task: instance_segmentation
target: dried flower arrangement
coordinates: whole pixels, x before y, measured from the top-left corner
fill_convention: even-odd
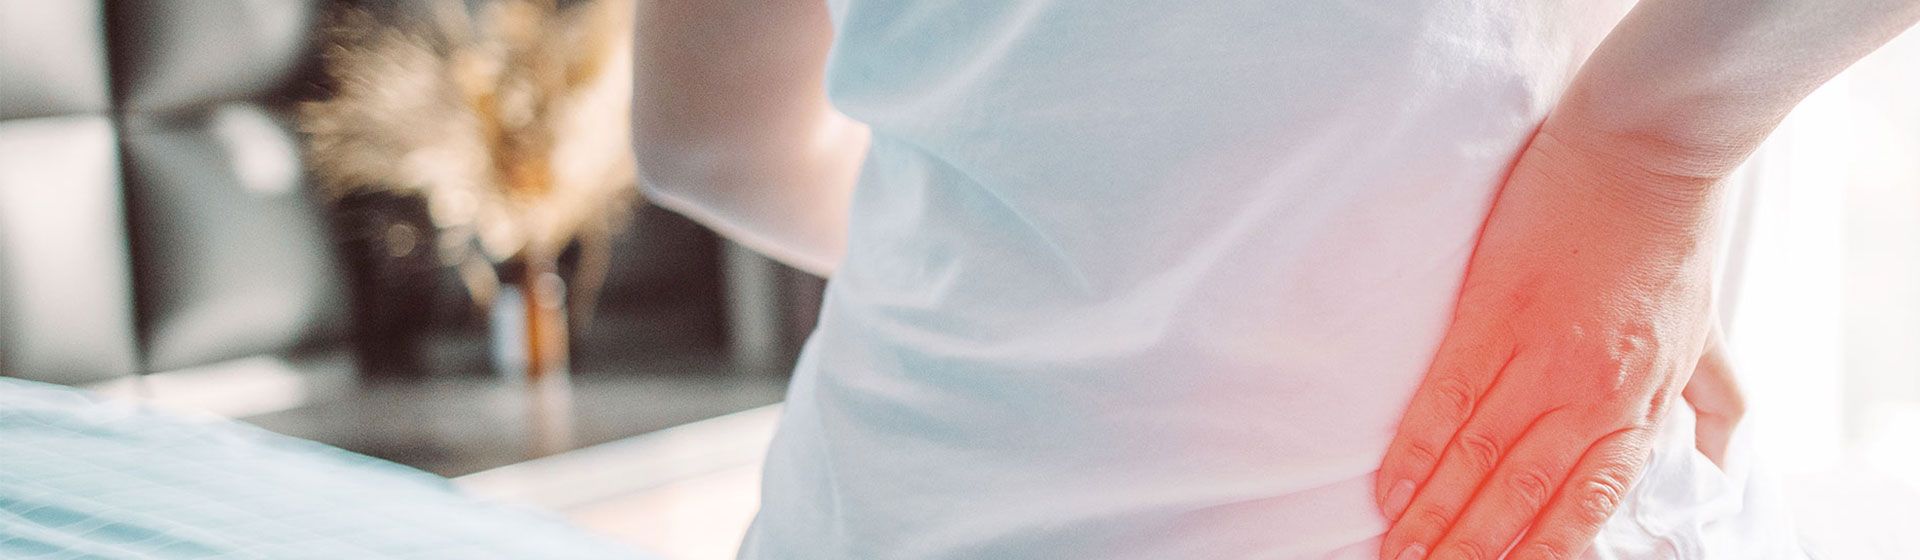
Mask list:
[[[477,303],[488,306],[501,282],[521,286],[526,299],[530,370],[565,350],[564,329],[544,309],[558,308],[558,292],[542,284],[555,279],[558,254],[576,243],[581,254],[569,300],[576,320],[589,311],[607,266],[609,235],[623,223],[637,194],[635,167],[628,144],[633,0],[585,0],[560,7],[555,0],[491,0],[471,9],[459,2],[427,0],[425,24],[384,21],[361,9],[346,9],[334,15],[322,60],[335,89],[329,98],[303,104],[298,115],[308,140],[309,161],[325,198],[336,201],[371,190],[403,193],[423,199],[436,232],[435,252],[442,263],[456,267]],[[518,271],[501,278],[500,269]]]

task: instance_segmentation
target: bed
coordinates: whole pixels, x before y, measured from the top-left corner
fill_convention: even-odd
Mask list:
[[[414,469],[225,420],[182,417],[95,397],[74,389],[0,377],[0,559],[176,559],[195,558],[332,559],[644,559],[649,557],[585,532],[547,514],[488,502],[462,494],[443,478]]]

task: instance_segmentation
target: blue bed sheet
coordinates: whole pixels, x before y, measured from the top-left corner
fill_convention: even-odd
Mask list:
[[[231,422],[183,418],[120,403],[102,401],[72,389],[0,377],[0,559],[486,559],[594,560],[645,556],[575,528],[550,515],[482,501],[462,495],[445,479],[406,467]]]

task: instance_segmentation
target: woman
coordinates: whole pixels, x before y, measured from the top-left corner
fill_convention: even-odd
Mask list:
[[[636,94],[637,146],[655,199],[766,253],[832,278],[820,323],[799,363],[743,558],[1491,558],[1800,558],[1789,524],[1755,487],[1714,467],[1739,401],[1720,362],[1707,353],[1721,178],[1741,162],[1803,95],[1920,18],[1916,0],[1668,0],[1577,2],[1019,2],[999,7],[957,0],[796,0],[750,4],[661,0],[642,8]]]

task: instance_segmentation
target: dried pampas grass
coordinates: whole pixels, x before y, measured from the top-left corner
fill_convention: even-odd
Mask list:
[[[571,242],[604,244],[608,230],[621,222],[636,194],[634,165],[628,143],[633,0],[589,0],[560,8],[551,0],[496,0],[470,13],[457,2],[427,1],[425,23],[384,22],[364,11],[348,10],[334,16],[323,65],[335,88],[330,98],[304,104],[298,113],[308,139],[309,161],[325,195],[335,200],[369,190],[400,191],[422,195],[441,234],[442,257],[452,263],[475,246],[492,263],[531,258],[550,259]]]

